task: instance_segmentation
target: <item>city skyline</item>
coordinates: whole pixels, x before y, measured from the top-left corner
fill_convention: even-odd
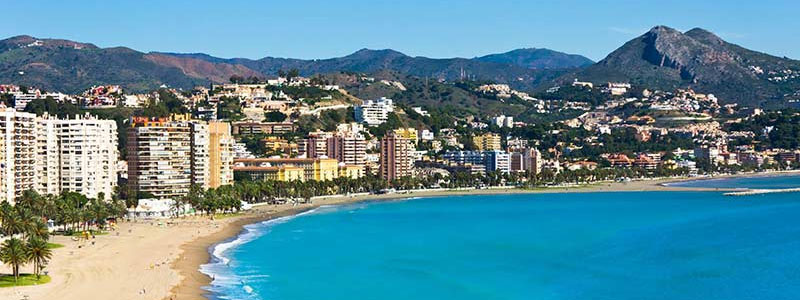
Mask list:
[[[560,3],[512,3],[505,1],[486,3],[466,0],[458,5],[442,1],[428,2],[409,1],[401,5],[385,2],[350,0],[335,3],[267,3],[227,2],[225,6],[213,5],[209,2],[179,2],[159,3],[146,1],[93,5],[89,2],[75,3],[50,3],[46,1],[30,1],[5,4],[6,10],[35,12],[39,17],[37,22],[24,21],[25,14],[12,14],[0,21],[0,36],[4,38],[20,35],[29,35],[41,38],[61,38],[93,43],[101,47],[129,47],[136,50],[190,53],[200,52],[226,58],[239,57],[256,59],[267,56],[309,59],[345,56],[361,48],[397,50],[412,56],[423,56],[435,58],[462,57],[468,58],[520,48],[545,48],[585,56],[597,62],[622,43],[645,32],[654,25],[667,25],[684,31],[696,27],[707,29],[736,44],[775,55],[798,58],[797,43],[784,37],[798,35],[800,30],[787,22],[798,4],[787,1],[771,1],[756,4],[744,3],[731,8],[718,1],[703,2],[675,1],[655,11],[649,4],[636,1],[608,2],[575,1],[574,5],[565,6]],[[308,40],[326,47],[307,47]],[[213,36],[216,42],[209,43],[208,36]],[[125,11],[124,17],[116,12]],[[430,9],[417,9],[422,5]],[[774,10],[779,6],[787,9]]]

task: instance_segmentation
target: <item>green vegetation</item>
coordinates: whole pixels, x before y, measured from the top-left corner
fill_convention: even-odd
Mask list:
[[[47,247],[50,249],[56,249],[64,247],[64,245],[56,243],[47,243]]]
[[[733,131],[751,131],[757,134],[754,140],[740,140],[735,144],[750,144],[755,142],[761,149],[771,148],[794,149],[800,148],[800,111],[791,109],[785,109],[780,111],[772,111],[747,119],[740,123],[733,123],[729,124],[727,129]]]
[[[0,204],[0,229],[5,236],[12,236],[0,245],[0,261],[10,266],[12,270],[12,276],[14,284],[25,285],[31,281],[20,275],[20,268],[28,263],[32,265],[36,281],[29,284],[49,281],[49,278],[39,276],[52,256],[52,249],[64,246],[47,242],[50,236],[48,228],[43,220],[55,220],[56,226],[61,226],[66,234],[72,234],[77,229],[90,230],[90,225],[94,226],[97,231],[101,230],[107,219],[124,215],[126,211],[124,204],[120,200],[104,201],[105,196],[100,193],[97,199],[89,199],[84,195],[73,192],[64,192],[59,195],[51,195],[43,196],[30,189],[16,199],[16,204],[12,205],[5,201]],[[4,277],[3,282],[9,279]]]
[[[20,274],[17,279],[12,275],[0,276],[0,288],[20,286],[25,286],[45,284],[51,282],[51,277],[47,275],[43,275],[37,276],[33,274]]]
[[[286,120],[288,116],[278,111],[269,111],[264,114],[265,121],[270,122],[282,122]]]
[[[321,112],[319,117],[312,115],[305,115],[301,116],[297,119],[298,131],[294,134],[301,136],[305,136],[310,132],[318,130],[331,131],[335,130],[338,124],[350,122],[355,122],[353,110],[351,107],[346,109],[326,110]]]
[[[81,109],[77,106],[71,103],[60,103],[51,97],[47,97],[46,99],[37,99],[32,101],[27,104],[24,111],[41,115],[46,112],[53,116],[57,116],[61,118],[68,117],[74,117],[74,115],[81,114]]]
[[[218,119],[234,121],[242,120],[244,117],[241,106],[239,98],[227,97],[221,97],[217,106],[217,117]]]

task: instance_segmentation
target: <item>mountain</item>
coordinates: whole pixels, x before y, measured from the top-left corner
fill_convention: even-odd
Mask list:
[[[576,79],[598,83],[604,83],[610,81],[626,81],[648,88],[672,89],[689,87],[704,93],[713,93],[725,103],[736,103],[751,105],[780,102],[796,93],[800,88],[800,61],[777,57],[747,49],[725,41],[711,32],[698,28],[683,32],[664,26],[656,26],[646,33],[626,43],[599,62],[584,69],[563,76],[558,80],[563,83]]]
[[[345,71],[365,73],[372,73],[384,70],[394,71],[409,75],[445,80],[455,80],[463,78],[509,83],[520,88],[529,88],[550,80],[577,66],[568,59],[552,58],[553,54],[566,57],[570,55],[552,51],[552,55],[540,54],[539,59],[511,53],[504,56],[514,61],[503,61],[498,57],[494,62],[492,58],[477,58],[473,59],[457,58],[436,59],[424,57],[412,57],[391,49],[376,50],[362,49],[350,55],[336,58],[309,60],[269,57],[255,60],[241,58],[223,59],[205,55],[161,53],[177,57],[189,57],[219,63],[238,64],[261,73],[274,75],[280,70],[297,69],[301,75],[307,76],[315,74]],[[531,66],[547,66],[547,68],[531,68]]]
[[[100,48],[95,45],[55,39],[39,39],[28,36],[19,36],[0,41],[0,82],[26,85],[73,93],[81,91],[93,85],[108,84],[119,84],[133,90],[143,90],[165,84],[176,86],[188,86],[207,83],[205,79],[189,77],[177,68],[163,65],[146,58],[143,53],[124,47]]]
[[[256,60],[243,58],[224,59],[201,53],[188,54],[156,52],[146,53],[123,47],[101,48],[91,44],[55,39],[41,39],[29,36],[18,36],[0,41],[0,82],[20,84],[73,93],[81,91],[94,85],[107,84],[118,84],[131,91],[145,91],[163,85],[181,88],[224,82],[234,75],[249,77],[261,77],[274,76],[280,70],[298,69],[303,76],[344,71],[370,73],[387,70],[409,75],[444,80],[470,79],[509,83],[518,88],[528,89],[544,82],[549,82],[573,68],[582,65],[580,57],[543,49],[526,49],[472,59],[458,58],[436,59],[421,57],[412,57],[390,49],[380,50],[363,49],[343,57],[309,60],[268,57]]]
[[[492,54],[476,58],[478,61],[499,63],[515,65],[533,69],[551,69],[578,68],[585,67],[593,64],[595,62],[581,55],[569,54],[543,48],[524,48],[498,54]]]

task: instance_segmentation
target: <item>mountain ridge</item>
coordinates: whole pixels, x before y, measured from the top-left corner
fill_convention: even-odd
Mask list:
[[[800,89],[800,80],[786,80],[776,81],[775,74],[800,72],[800,61],[778,57],[744,48],[738,45],[727,42],[709,31],[697,27],[685,32],[661,25],[654,27],[647,32],[627,42],[597,63],[584,69],[562,76],[557,82],[565,83],[576,78],[581,80],[603,83],[609,81],[626,81],[646,87],[663,89],[692,88],[719,96],[725,103],[740,103],[746,105],[759,105],[769,102],[779,102]]]
[[[413,57],[392,49],[381,49],[375,50],[363,48],[345,56],[332,58],[307,60],[288,58],[266,57],[259,59],[235,58],[221,58],[203,53],[142,52],[126,47],[116,47],[102,48],[92,44],[59,39],[46,39],[23,35],[0,40],[0,82],[15,83],[68,92],[79,92],[93,85],[108,84],[119,84],[131,91],[143,91],[165,85],[181,88],[224,82],[233,75],[249,77],[266,77],[276,75],[279,70],[298,69],[302,75],[307,76],[315,74],[345,71],[371,73],[386,70],[397,71],[409,75],[447,80],[471,79],[511,83],[522,88],[529,88],[555,78],[574,66],[570,64],[559,65],[559,58],[552,58],[548,56],[575,57],[553,51],[538,58],[547,60],[548,69],[533,69],[519,64],[488,61],[483,61],[478,58],[429,58],[421,56]],[[531,57],[519,60],[531,64]]]

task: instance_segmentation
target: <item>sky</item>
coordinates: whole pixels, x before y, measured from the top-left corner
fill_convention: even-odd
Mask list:
[[[698,27],[711,31],[732,43],[774,55],[800,59],[800,19],[796,15],[800,8],[800,1],[683,1],[606,1],[602,0],[522,1],[470,1],[410,0],[402,1],[364,0],[311,1],[302,0],[260,1],[225,0],[159,1],[17,0],[0,0],[0,39],[20,35],[29,35],[40,38],[59,38],[91,43],[103,47],[123,46],[142,51],[205,53],[224,58],[241,57],[256,59],[267,56],[311,59],[344,56],[362,48],[379,49],[391,48],[413,56],[468,58],[520,48],[545,48],[582,55],[598,61],[628,40],[640,35],[656,25],[666,25],[683,31]]]

